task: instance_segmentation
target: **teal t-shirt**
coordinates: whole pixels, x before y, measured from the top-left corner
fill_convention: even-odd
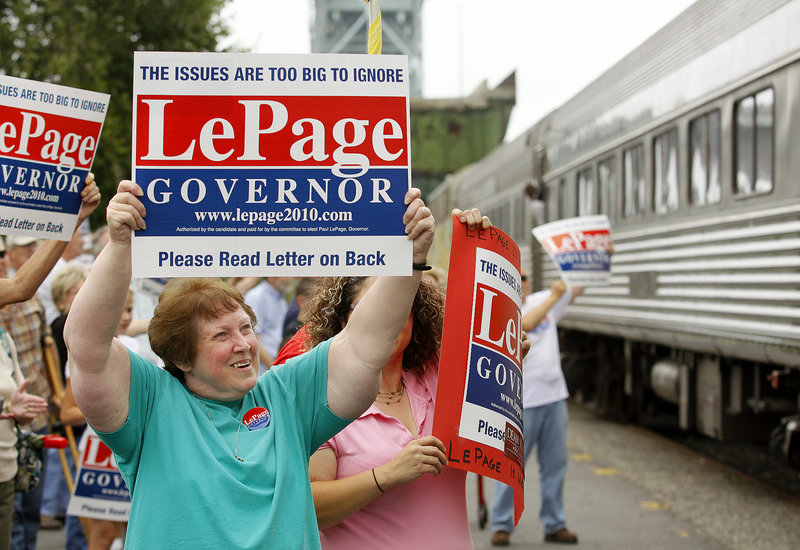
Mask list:
[[[253,548],[314,549],[320,546],[308,472],[309,456],[321,445],[350,422],[329,411],[326,396],[328,341],[308,352],[268,371],[258,379],[257,385],[239,402],[221,402],[197,398],[171,375],[131,352],[130,412],[126,423],[116,432],[97,434],[113,451],[131,494],[131,510],[125,547],[133,550],[154,548],[191,549]],[[250,411],[257,416],[258,429],[251,430],[240,421]],[[251,411],[258,407],[268,410],[269,423],[263,411]]]

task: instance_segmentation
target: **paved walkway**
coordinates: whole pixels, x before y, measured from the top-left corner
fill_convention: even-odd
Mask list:
[[[569,432],[570,460],[565,490],[565,498],[569,528],[579,535],[579,548],[597,550],[722,550],[795,550],[800,547],[800,504],[794,499],[782,497],[741,475],[637,427],[619,424],[596,418],[590,411],[572,406]],[[542,530],[538,518],[538,483],[535,460],[532,456],[526,484],[526,509],[512,538],[511,548],[550,548],[563,546],[544,543]],[[476,478],[470,476],[467,483],[473,539],[477,550],[493,548],[488,542],[489,533],[478,528]],[[487,501],[493,487],[490,481],[484,485]]]

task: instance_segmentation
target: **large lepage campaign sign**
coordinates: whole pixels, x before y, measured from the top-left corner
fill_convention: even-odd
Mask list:
[[[52,84],[0,75],[0,233],[22,235],[45,239],[70,240],[76,225],[85,178],[92,166],[109,100],[109,95]]]
[[[520,251],[513,240],[496,227],[470,231],[454,217],[447,295],[433,433],[445,443],[450,466],[493,478],[514,487],[516,524],[524,506],[524,449],[522,420],[521,319],[520,315],[521,301]]]
[[[136,52],[134,67],[134,180],[143,188],[147,230],[137,231],[133,241],[134,277],[262,275],[409,275],[413,249],[403,227],[404,197],[410,186],[408,77],[407,56],[343,55],[296,55]]]

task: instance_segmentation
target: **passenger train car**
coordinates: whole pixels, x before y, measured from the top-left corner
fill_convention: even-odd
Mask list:
[[[772,432],[774,442],[800,466],[800,427],[780,420],[798,413],[800,389],[800,34],[800,0],[700,0],[575,96],[512,141],[504,144],[480,161],[446,178],[427,199],[438,221],[448,220],[450,208],[478,206],[518,243],[536,288],[546,288],[559,273],[530,232],[536,224],[579,215],[606,214],[610,219],[615,250],[610,286],[588,288],[561,323],[565,372],[573,394],[593,399],[599,408],[641,421],[669,415],[680,427],[723,440],[767,440]],[[449,231],[439,231],[431,261],[447,266]]]

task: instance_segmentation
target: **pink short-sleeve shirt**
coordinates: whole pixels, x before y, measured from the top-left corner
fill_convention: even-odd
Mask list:
[[[440,550],[473,548],[468,522],[465,491],[466,472],[446,466],[440,476],[426,474],[411,482],[391,489],[335,526],[320,531],[322,549],[329,550],[371,547],[384,549],[433,548]],[[415,438],[400,421],[384,414],[373,405],[357,419],[325,444],[333,450],[337,458],[337,480],[386,464]],[[403,379],[420,436],[431,435],[434,415],[434,403],[438,373],[438,361],[430,362],[422,377],[404,370]]]

